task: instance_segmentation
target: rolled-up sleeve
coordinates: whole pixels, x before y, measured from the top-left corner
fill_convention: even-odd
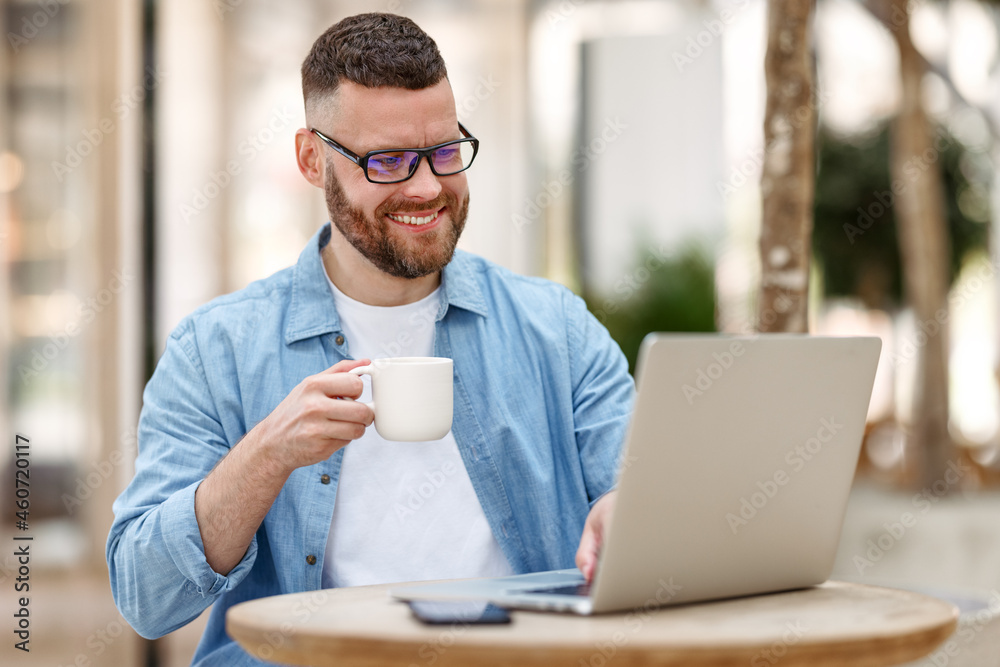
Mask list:
[[[190,320],[175,330],[144,392],[138,432],[138,454],[134,479],[113,504],[114,520],[108,539],[106,553],[113,596],[120,612],[139,634],[148,638],[160,637],[192,621],[220,595],[236,586],[248,575],[257,553],[256,537],[237,566],[225,576],[216,573],[207,563],[194,508],[195,493],[199,484],[231,447],[215,411],[215,403],[198,350]]]
[[[575,296],[569,296],[566,305],[571,380],[573,389],[573,414],[575,435],[586,486],[591,505],[613,488],[616,482],[622,447],[629,424],[634,398],[634,382],[628,371],[627,361],[619,346],[611,337],[607,330],[587,309],[583,300]]]

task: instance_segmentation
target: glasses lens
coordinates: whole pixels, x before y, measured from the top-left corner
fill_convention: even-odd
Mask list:
[[[404,151],[396,151],[371,155],[368,159],[367,166],[367,172],[370,180],[378,182],[390,182],[402,180],[408,177],[416,165],[419,156],[416,152]]]
[[[457,173],[469,167],[475,154],[473,143],[469,139],[459,142],[449,144],[436,150],[432,158],[435,171],[440,175],[447,175]]]

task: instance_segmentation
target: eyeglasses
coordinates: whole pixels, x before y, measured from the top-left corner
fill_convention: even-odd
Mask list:
[[[398,183],[409,179],[416,173],[421,159],[426,157],[433,173],[438,176],[447,176],[459,173],[470,167],[478,152],[479,140],[472,136],[460,122],[459,129],[465,138],[446,142],[425,148],[400,148],[371,151],[362,156],[356,154],[314,128],[310,130],[333,149],[359,166],[363,171],[368,181],[379,184]]]

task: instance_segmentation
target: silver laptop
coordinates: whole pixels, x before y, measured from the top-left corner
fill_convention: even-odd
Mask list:
[[[409,585],[390,590],[397,599],[483,600],[507,607],[544,609],[588,614],[740,596],[808,587],[826,581],[832,571],[843,520],[860,449],[881,342],[875,337],[830,337],[777,334],[750,336],[649,334],[641,347],[636,374],[638,392],[619,472],[618,497],[593,583],[588,588],[577,568],[498,578]]]

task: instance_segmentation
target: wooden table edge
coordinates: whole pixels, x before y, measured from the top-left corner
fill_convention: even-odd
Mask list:
[[[728,657],[719,659],[717,649],[709,647],[672,647],[658,651],[646,649],[640,650],[625,648],[610,655],[604,654],[605,659],[615,658],[613,665],[619,667],[633,665],[671,667],[690,667],[694,665],[717,667],[767,666],[781,664],[800,664],[821,667],[849,665],[853,667],[875,667],[900,664],[924,658],[953,634],[957,626],[957,619],[944,626],[928,630],[922,633],[893,639],[889,648],[883,643],[874,651],[874,641],[832,646],[807,645],[793,646],[772,661],[761,656],[771,645],[749,644],[727,649]],[[442,651],[431,650],[414,658],[413,642],[363,637],[350,639],[327,638],[320,642],[302,638],[296,647],[261,643],[253,633],[244,636],[240,630],[230,629],[227,623],[227,632],[251,655],[262,660],[302,666],[336,665],[379,666],[416,663],[444,667],[474,664],[485,667],[522,664],[525,658],[525,649],[512,649],[502,641],[492,645],[453,645]],[[533,648],[536,658],[531,662],[558,665],[604,664],[596,659],[600,653],[594,648],[554,646]],[[316,656],[319,651],[327,653],[328,661],[317,662]]]
[[[427,665],[446,667],[474,664],[486,667],[523,663],[528,649],[521,647],[512,648],[508,637],[498,636],[495,644],[480,640],[473,644],[454,643],[421,656],[420,651],[428,645],[426,641],[414,654],[417,641],[372,635],[343,637],[294,631],[294,640],[270,626],[251,622],[239,613],[231,613],[241,605],[255,602],[251,600],[234,606],[227,612],[225,626],[227,632],[245,651],[259,659],[297,665],[353,665],[379,667],[392,664]],[[925,657],[957,630],[959,612],[954,605],[922,593],[905,592],[931,598],[951,607],[953,615],[945,622],[894,637],[869,638],[843,642],[812,643],[807,642],[786,646],[777,659],[785,665],[797,664],[821,667],[849,664],[860,667],[900,664]],[[688,667],[693,664],[706,667],[771,667],[775,662],[754,659],[775,645],[761,642],[727,642],[725,659],[718,658],[719,647],[672,645],[660,649],[623,645],[613,653],[615,667],[658,665],[665,667]],[[594,646],[569,645],[564,641],[554,641],[550,644],[534,644],[531,648],[532,664],[578,666],[596,662],[587,659],[600,655]],[[317,662],[317,655],[327,655],[328,661]],[[540,613],[512,611],[516,619],[518,614]],[[864,585],[870,589],[888,587]]]

